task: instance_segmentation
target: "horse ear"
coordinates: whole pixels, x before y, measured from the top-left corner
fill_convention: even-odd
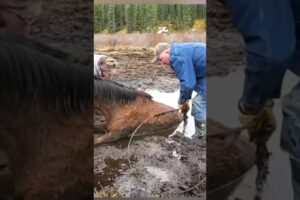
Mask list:
[[[154,98],[150,95],[151,94],[146,93],[145,92],[145,96],[150,99]]]

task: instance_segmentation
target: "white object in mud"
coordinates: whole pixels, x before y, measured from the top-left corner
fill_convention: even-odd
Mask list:
[[[175,149],[172,153],[173,156],[179,160],[181,159],[182,155],[178,154],[177,153]]]

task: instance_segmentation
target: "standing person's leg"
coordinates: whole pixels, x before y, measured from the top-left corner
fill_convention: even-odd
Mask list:
[[[300,81],[291,92],[291,93],[284,97],[283,102],[283,121],[281,137],[281,147],[289,153],[291,154],[290,160],[292,172],[292,180],[294,195],[294,200],[300,200],[300,125],[299,127],[300,121]],[[300,8],[300,0],[291,0],[294,18],[295,23],[296,35],[296,48],[291,61],[289,67],[292,71],[300,77],[300,14],[299,16]]]
[[[283,120],[281,134],[281,146],[283,150],[288,152],[291,157],[292,175],[292,179],[294,191],[294,200],[300,200],[300,176],[299,178],[300,170],[300,166],[299,162],[300,158],[300,81],[289,94],[284,97],[282,105],[283,105]]]
[[[294,24],[290,2],[289,0],[238,0],[223,0],[224,4],[229,10],[234,24],[241,33],[244,39],[246,45],[247,65],[245,71],[246,78],[245,76],[244,88],[242,98],[244,106],[255,111],[260,109],[266,99],[279,98],[282,79],[287,67],[286,63],[290,58],[294,50],[295,38]]]
[[[193,98],[192,103],[192,109],[191,113],[195,120],[195,131],[196,129],[195,136],[198,137],[202,137],[206,135],[206,95],[204,91],[202,92],[200,92]]]

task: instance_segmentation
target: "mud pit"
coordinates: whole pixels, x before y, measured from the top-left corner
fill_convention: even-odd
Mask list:
[[[127,148],[128,140],[123,140],[113,145],[103,145],[95,148],[95,160],[94,164],[96,176],[97,190],[117,190],[120,196],[133,197],[152,197],[199,196],[204,197],[206,185],[205,176],[205,142],[198,140],[191,140],[188,138],[176,136],[170,138],[155,136],[151,136],[132,142],[130,150],[130,156],[132,165],[132,169],[129,168],[127,157],[128,159]],[[196,188],[186,192],[184,191],[196,185],[199,184]],[[102,196],[106,195],[102,193]]]
[[[132,165],[131,170],[128,163],[127,147],[129,140],[124,139],[114,144],[97,146],[95,147],[94,156],[95,160],[94,164],[95,172],[96,196],[105,197],[105,196],[150,197],[195,196],[205,197],[206,183],[206,164],[205,139],[192,140],[179,134],[170,138],[166,137],[173,132],[168,132],[165,136],[149,136],[133,140],[130,149],[130,153]],[[153,64],[149,64],[153,56],[151,48],[128,48],[124,49],[98,49],[98,52],[114,58],[118,61],[119,67],[117,70],[117,75],[114,80],[125,85],[136,89],[143,90],[155,89],[164,92],[173,92],[177,90],[179,86],[179,82],[173,73],[167,68]],[[95,129],[98,133],[103,127],[101,125],[101,117],[95,113],[96,119],[95,123],[99,126]],[[190,189],[190,191],[184,191]]]
[[[91,23],[93,20],[93,2],[84,0],[58,0],[54,2],[49,0],[43,0],[42,12],[40,16],[36,19],[32,26],[30,35],[53,46],[66,52],[71,54],[73,61],[86,67],[92,67],[93,59],[92,60],[93,32],[93,23]]]
[[[254,165],[255,153],[255,149],[245,138],[241,137],[224,146],[224,140],[228,141],[227,139],[215,137],[208,139],[213,151],[208,153],[208,160],[206,160],[206,141],[202,140],[194,140],[182,136],[182,132],[178,135],[170,138],[155,136],[148,136],[134,141],[131,146],[130,150],[130,154],[134,169],[130,169],[128,162],[127,147],[128,139],[120,141],[115,144],[99,146],[95,147],[95,181],[96,189],[95,196],[99,197],[112,196],[141,197],[170,197],[191,196],[206,197],[206,189],[211,191],[222,186],[234,179],[238,178],[248,171]],[[133,47],[135,48],[97,49],[96,53],[113,57],[118,61],[119,65],[117,70],[117,74],[113,79],[118,82],[130,87],[141,90],[158,90],[162,92],[173,92],[177,90],[179,86],[179,82],[171,70],[167,67],[150,64],[150,61],[153,57],[151,48],[143,48]],[[236,69],[240,65],[235,65],[236,68],[220,68],[208,67],[207,71],[210,76],[215,76],[224,75]],[[231,131],[231,129],[213,121],[208,121],[208,132],[213,134],[214,132]],[[95,113],[96,132],[104,132],[103,127],[104,119]],[[211,163],[217,163],[212,170],[206,176],[206,162]],[[227,190],[223,192],[222,198],[229,194]],[[206,185],[206,177],[211,181]],[[176,155],[181,155],[180,160]]]

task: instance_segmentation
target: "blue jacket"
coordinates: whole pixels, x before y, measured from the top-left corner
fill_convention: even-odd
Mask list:
[[[194,91],[203,95],[206,95],[206,78],[205,80],[206,74],[206,44],[202,43],[179,43],[171,45],[170,56],[170,64],[180,82],[180,92],[179,103],[182,103],[187,100],[191,99],[192,92]]]

